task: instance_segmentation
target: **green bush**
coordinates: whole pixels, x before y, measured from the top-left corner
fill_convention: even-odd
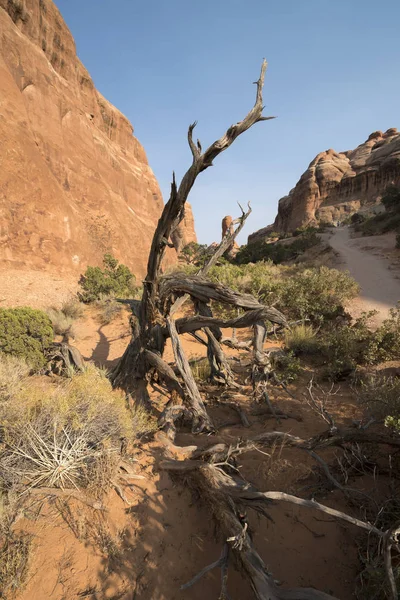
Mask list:
[[[279,264],[287,261],[292,260],[310,248],[320,244],[322,240],[318,237],[316,228],[310,228],[306,232],[302,232],[302,235],[290,244],[274,243],[267,243],[263,241],[259,241],[249,245],[241,247],[235,258],[236,264],[243,264],[254,263],[263,260],[271,260],[274,264]]]
[[[365,360],[370,364],[400,359],[400,302],[397,308],[390,309],[390,317],[384,321],[380,327],[371,335],[368,346],[365,349]]]
[[[305,268],[301,265],[289,267],[276,265],[269,261],[240,265],[226,263],[212,268],[209,273],[210,279],[223,284],[239,292],[252,294],[263,303],[269,305],[273,304],[286,315],[289,320],[300,321],[310,320],[312,324],[320,324],[344,314],[344,304],[357,295],[359,289],[357,283],[346,273],[323,266],[318,268]]]
[[[272,356],[272,362],[277,374],[280,381],[284,383],[289,383],[293,381],[298,377],[302,370],[301,365],[299,359],[295,356],[293,352],[289,351],[285,352],[278,352],[276,356]]]
[[[30,308],[22,308],[6,309],[0,308],[0,352],[9,355],[18,357],[24,359],[31,368],[35,370],[39,370],[45,365],[46,361],[44,353],[53,341],[53,331],[52,324],[48,316],[44,312]]]
[[[325,375],[332,380],[339,380],[344,378],[354,372],[358,365],[365,364],[367,360],[366,351],[370,344],[372,333],[368,328],[367,315],[365,315],[352,325],[332,326],[321,335],[320,340],[320,356],[325,367]]]
[[[210,256],[211,252],[208,246],[204,244],[199,244],[195,242],[191,242],[184,247],[179,255],[179,259],[185,262],[190,265],[194,265],[200,267],[204,265],[206,261]]]
[[[128,298],[135,296],[138,290],[135,284],[135,277],[126,265],[121,264],[111,254],[105,254],[103,260],[104,269],[97,267],[89,266],[79,282],[82,290],[78,295],[81,301],[85,303],[89,303],[98,300],[102,297],[111,295]]]
[[[392,185],[387,187],[381,201],[385,207],[388,212],[400,212],[400,188],[396,186]]]
[[[292,269],[289,275],[280,283],[278,294],[278,308],[292,320],[309,320],[313,323],[319,324],[344,314],[344,303],[356,296],[359,290],[358,284],[346,273],[323,266],[316,268],[298,268]]]
[[[382,198],[382,203],[387,211],[367,218],[360,222],[355,223],[355,230],[362,233],[364,235],[378,235],[393,231],[400,232],[400,188],[393,186],[389,186],[386,190]]]

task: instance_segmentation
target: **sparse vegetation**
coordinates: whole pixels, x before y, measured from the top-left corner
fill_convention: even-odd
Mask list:
[[[307,354],[314,354],[319,351],[320,346],[317,337],[317,333],[313,326],[305,323],[293,326],[290,330],[286,331],[284,336],[285,346],[296,355]]]
[[[0,458],[0,473],[7,488],[51,486],[64,488],[89,485],[99,468],[103,471],[119,452],[122,438],[132,439],[155,427],[143,407],[137,408],[133,411],[129,410],[123,393],[113,391],[105,372],[90,365],[85,371],[58,386],[33,385],[28,380],[14,397],[0,404],[0,418],[3,429],[2,435],[7,444]]]
[[[272,304],[287,315],[290,320],[306,322],[308,320],[314,325],[329,321],[345,313],[345,303],[358,294],[358,284],[348,274],[327,267],[311,268],[300,266],[287,267],[274,265],[272,262],[260,262],[255,264],[235,265],[227,263],[211,268],[209,275],[210,279],[224,284],[240,292],[254,294],[261,302]]]
[[[9,531],[0,547],[0,583],[1,597],[6,600],[13,598],[16,590],[21,588],[26,579],[28,572],[28,566],[32,540],[31,536],[24,534],[14,534]]]
[[[49,347],[53,340],[53,330],[51,322],[48,316],[44,312],[30,308],[0,308],[0,353],[17,357],[25,360],[28,365],[34,370],[40,370],[46,364],[45,352]]]
[[[300,236],[289,244],[279,243],[268,243],[264,241],[260,241],[241,247],[235,258],[237,264],[244,264],[256,262],[263,260],[271,260],[273,263],[278,264],[292,260],[310,248],[321,244],[321,240],[316,233],[316,230],[302,232]]]
[[[192,358],[189,362],[191,369],[195,379],[202,382],[209,380],[211,376],[211,370],[209,362],[207,358],[202,357],[200,358]]]
[[[78,295],[81,301],[85,303],[93,302],[99,300],[103,297],[112,295],[122,298],[134,298],[138,291],[135,281],[135,277],[127,266],[119,263],[111,254],[105,254],[103,260],[104,268],[89,266],[84,275],[81,276],[80,283],[82,290]]]
[[[203,265],[212,252],[209,247],[205,244],[199,244],[195,242],[191,242],[182,249],[180,254],[179,259],[185,262],[190,265],[194,265],[200,267]]]
[[[53,330],[55,335],[59,335],[67,338],[75,336],[74,327],[74,320],[72,317],[65,315],[63,311],[59,309],[53,308],[48,308],[46,312],[50,319],[52,324]]]
[[[361,232],[364,235],[378,235],[393,231],[400,233],[400,188],[396,186],[390,186],[386,189],[382,199],[382,203],[386,210],[385,212],[372,216],[366,218],[362,215],[353,215],[352,221],[355,231]]]
[[[74,338],[75,334],[74,325],[75,321],[83,316],[84,310],[82,305],[77,298],[71,298],[62,304],[61,308],[53,307],[48,308],[46,311],[52,323],[54,334],[62,336],[67,339],[71,337]]]
[[[0,353],[0,402],[9,400],[18,394],[22,388],[29,373],[30,369],[24,359]]]
[[[297,379],[302,370],[301,362],[295,355],[292,351],[288,351],[284,352],[278,352],[273,359],[273,364],[274,368],[278,374],[279,380],[285,383],[289,383]]]
[[[117,301],[113,295],[109,295],[107,296],[102,296],[94,302],[94,305],[98,311],[98,318],[101,324],[104,325],[111,323],[118,315],[120,315],[123,309],[123,305]]]
[[[366,382],[362,382],[359,394],[360,400],[366,407],[370,415],[374,418],[384,421],[385,425],[394,429],[400,433],[400,378],[380,376],[378,374],[369,378]]]

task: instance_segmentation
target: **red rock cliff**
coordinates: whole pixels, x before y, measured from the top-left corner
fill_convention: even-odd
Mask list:
[[[133,128],[129,121],[96,90],[89,74],[77,57],[74,40],[52,0],[0,0],[0,136],[1,140],[0,189],[0,268],[24,267],[80,273],[89,264],[100,264],[104,252],[111,251],[138,275],[143,276],[152,235],[163,206],[161,193],[142,146],[133,135]],[[195,240],[193,220],[182,226],[181,236]],[[175,253],[170,252],[169,260],[174,260]]]
[[[394,127],[383,133],[379,131],[372,133],[366,141],[354,150],[338,153],[331,149],[317,155],[289,195],[279,200],[278,211],[274,224],[249,236],[250,242],[260,238],[270,229],[284,232],[291,231],[303,225],[320,221],[332,222],[340,219],[366,205],[375,203],[379,201],[386,187],[390,184],[400,184],[400,135]]]

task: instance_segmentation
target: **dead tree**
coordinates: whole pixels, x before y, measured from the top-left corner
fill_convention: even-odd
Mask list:
[[[188,141],[192,156],[192,163],[177,187],[174,174],[169,199],[159,220],[152,242],[144,283],[142,300],[134,305],[136,321],[130,343],[111,377],[114,385],[123,388],[141,401],[148,402],[147,383],[157,373],[167,387],[191,413],[194,431],[212,430],[213,426],[191,372],[180,342],[179,334],[203,329],[207,337],[208,356],[214,372],[228,384],[232,383],[233,377],[221,347],[221,327],[255,327],[254,342],[254,358],[257,369],[265,371],[267,362],[262,349],[262,338],[258,331],[266,331],[265,320],[280,325],[286,325],[285,318],[278,310],[264,306],[252,296],[235,292],[223,285],[210,282],[206,277],[208,271],[226,249],[230,247],[250,213],[250,209],[236,221],[237,227],[234,232],[228,231],[216,252],[200,273],[191,277],[180,274],[175,274],[163,277],[162,262],[167,247],[171,245],[171,235],[184,217],[185,203],[198,175],[214,164],[214,159],[234,142],[236,138],[258,122],[272,119],[262,115],[263,107],[262,93],[267,64],[264,59],[257,85],[256,100],[254,106],[242,121],[230,127],[224,135],[203,152],[199,141],[193,142],[193,132],[196,122],[189,126]],[[212,300],[241,309],[245,313],[234,319],[220,319],[213,316],[210,304]],[[188,297],[192,300],[196,315],[188,319],[174,319],[173,315]],[[166,341],[170,336],[179,377],[163,358]]]

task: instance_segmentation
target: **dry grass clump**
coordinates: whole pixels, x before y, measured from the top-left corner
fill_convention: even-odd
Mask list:
[[[151,415],[147,409],[143,405],[139,404],[135,404],[130,410],[131,418],[132,419],[131,423],[133,430],[133,438],[140,438],[146,435],[153,433],[157,430],[158,426],[157,420],[155,416]]]
[[[137,427],[122,392],[113,391],[105,372],[90,365],[86,370],[58,386],[41,385],[25,385],[16,397],[0,404],[0,418],[3,428],[3,439],[7,444],[0,457],[0,475],[9,489],[17,486],[18,489],[30,487],[51,486],[62,488],[87,487],[93,478],[98,477],[98,470],[105,472],[109,465],[116,465],[116,457],[120,451],[122,440],[134,437]],[[144,425],[140,422],[139,431]],[[144,421],[142,414],[139,420]]]
[[[75,338],[74,323],[75,321],[83,316],[84,312],[84,308],[77,298],[71,297],[62,304],[61,308],[54,307],[49,307],[46,312],[52,323],[54,334],[64,336]]]
[[[4,354],[0,352],[0,402],[9,400],[17,394],[21,390],[24,383],[30,372],[30,368],[27,364],[24,359]]]
[[[46,310],[46,312],[50,319],[53,327],[54,334],[63,336],[74,337],[75,333],[74,328],[74,319],[71,317],[64,314],[61,310],[54,308],[50,308]]]
[[[25,581],[28,571],[28,565],[31,546],[31,536],[24,534],[11,534],[5,538],[4,542],[0,548],[0,597],[6,600],[13,597],[16,590],[20,588]]]
[[[291,330],[287,330],[285,334],[285,344],[287,348],[296,354],[314,354],[319,351],[320,345],[316,336],[317,333],[313,326],[304,323],[293,326]]]
[[[195,357],[190,360],[189,363],[194,377],[196,381],[203,382],[209,380],[211,376],[211,368],[208,359],[205,357]]]
[[[77,297],[74,296],[63,302],[61,307],[61,311],[66,317],[70,317],[75,320],[84,317],[84,308],[82,304]]]
[[[0,490],[0,597],[6,599],[14,598],[15,591],[22,586],[26,579],[28,571],[28,565],[31,549],[31,545],[32,537],[21,532],[17,533],[12,531],[12,526],[15,519],[18,504],[16,496],[12,493],[7,494]]]
[[[98,318],[101,324],[105,325],[110,323],[120,315],[123,309],[123,305],[117,301],[113,295],[102,295],[99,299],[94,302],[94,306],[98,309]]]

